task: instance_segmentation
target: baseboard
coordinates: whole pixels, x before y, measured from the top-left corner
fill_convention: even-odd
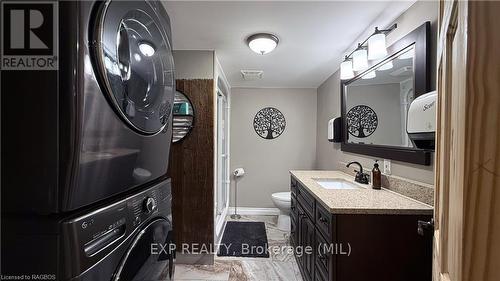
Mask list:
[[[212,265],[214,264],[215,254],[189,254],[178,252],[176,254],[176,258],[175,263],[177,264],[198,265]]]
[[[241,215],[263,215],[261,216],[270,215],[275,215],[275,216],[279,215],[279,209],[277,208],[263,208],[243,207],[238,207],[237,209],[237,213]],[[230,215],[234,214],[235,210],[235,208],[233,207],[229,207],[228,214],[229,215]]]

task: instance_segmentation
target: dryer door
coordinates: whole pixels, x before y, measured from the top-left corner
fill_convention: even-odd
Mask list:
[[[126,253],[119,266],[113,278],[114,281],[123,280],[129,281],[158,280],[171,280],[173,276],[174,258],[174,251],[170,251],[169,246],[173,244],[172,237],[172,230],[171,223],[165,219],[156,219],[142,229],[132,242],[131,246]]]
[[[101,83],[108,100],[122,120],[137,132],[148,135],[155,134],[161,131],[168,123],[171,114],[174,92],[174,66],[171,45],[167,31],[163,26],[168,23],[163,22],[158,15],[158,11],[145,1],[108,1],[101,10],[98,17],[98,22],[94,34],[95,56],[97,63],[96,67],[101,79]]]

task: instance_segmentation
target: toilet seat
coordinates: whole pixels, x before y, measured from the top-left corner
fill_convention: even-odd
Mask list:
[[[291,192],[277,192],[272,194],[272,198],[279,201],[287,202],[291,202]]]

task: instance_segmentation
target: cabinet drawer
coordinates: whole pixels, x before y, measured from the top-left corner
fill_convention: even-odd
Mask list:
[[[333,215],[320,204],[317,203],[315,209],[315,216],[316,218],[315,223],[316,227],[320,230],[324,237],[329,241],[331,241],[333,237],[332,236],[333,229],[334,219]]]
[[[304,210],[306,214],[310,217],[313,222],[315,221],[315,201],[314,197],[299,184],[297,184],[297,199],[301,206]]]

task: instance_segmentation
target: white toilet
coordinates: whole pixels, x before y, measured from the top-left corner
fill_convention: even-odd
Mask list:
[[[272,196],[272,200],[275,206],[280,210],[280,215],[279,213],[277,228],[283,231],[290,231],[291,224],[290,221],[291,196],[291,192],[279,192],[277,193],[273,193]]]

